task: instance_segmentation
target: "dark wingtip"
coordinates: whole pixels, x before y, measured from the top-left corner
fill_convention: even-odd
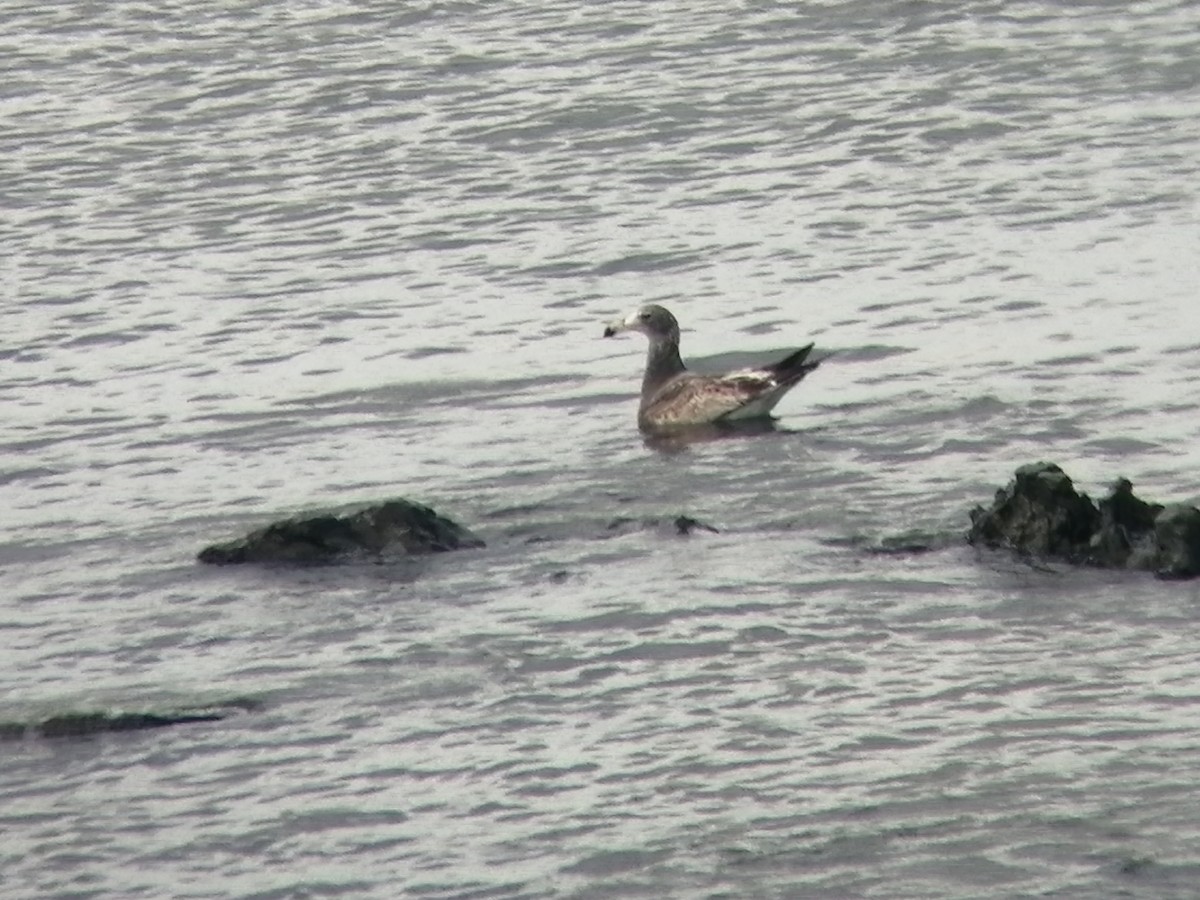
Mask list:
[[[798,380],[808,373],[816,369],[826,357],[814,360],[807,360],[814,347],[813,343],[799,349],[769,368],[777,377],[787,380]]]
[[[606,326],[603,335],[605,337],[611,337],[616,335],[617,331],[612,325]]]
[[[804,364],[815,345],[810,343],[785,357],[772,367],[778,370],[786,370],[796,368]]]

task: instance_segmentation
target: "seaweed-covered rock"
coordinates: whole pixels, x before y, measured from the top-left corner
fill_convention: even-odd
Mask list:
[[[339,513],[324,513],[281,520],[253,532],[238,540],[206,547],[197,556],[201,562],[221,565],[251,562],[299,565],[320,565],[359,559],[381,559],[485,546],[483,541],[467,529],[427,507],[404,499],[394,499],[381,503],[359,507]]]
[[[1164,578],[1188,578],[1200,575],[1200,509],[1182,505],[1165,506],[1144,501],[1133,493],[1131,481],[1118,479],[1110,495],[1094,505],[1087,495],[1077,492],[1069,477],[1055,464],[1037,463],[1018,468],[1013,482],[997,493],[991,508],[976,507],[970,514],[972,525],[967,537],[971,544],[1007,548],[1023,554],[1098,567],[1149,570]]]

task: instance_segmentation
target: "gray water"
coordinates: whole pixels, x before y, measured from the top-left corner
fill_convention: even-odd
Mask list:
[[[0,894],[7,898],[262,897],[1163,898],[1200,896],[1200,587],[1137,575],[1065,571],[963,547],[966,514],[1026,461],[1055,460],[1093,495],[1122,474],[1150,499],[1200,499],[1200,7],[1188,0],[1136,3],[200,3],[0,3],[0,522],[0,720],[25,722],[70,710],[138,710],[251,698],[260,709],[220,722],[78,740],[29,739],[0,745]],[[780,433],[672,448],[645,445],[633,425],[644,340],[601,340],[604,322],[647,300],[668,304],[684,323],[684,357],[715,369],[815,342],[831,359],[778,407]],[[413,563],[303,571],[207,569],[192,562],[199,547],[293,512],[391,495],[421,500],[481,533],[489,547]],[[683,513],[721,529],[684,538],[642,523]],[[924,555],[872,553],[883,541],[915,538],[944,548]]]

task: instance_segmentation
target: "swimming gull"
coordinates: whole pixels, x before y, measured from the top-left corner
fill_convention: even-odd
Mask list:
[[[776,363],[758,368],[750,368],[715,376],[702,375],[688,371],[679,354],[680,331],[677,319],[665,308],[655,303],[638,308],[605,328],[604,337],[610,337],[626,331],[639,331],[649,338],[649,348],[639,407],[638,424],[643,431],[656,431],[705,425],[718,425],[765,418],[785,394],[818,366],[820,361],[806,361],[814,346],[809,344]]]

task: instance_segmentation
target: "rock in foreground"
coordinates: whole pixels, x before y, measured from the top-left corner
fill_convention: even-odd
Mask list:
[[[1012,483],[998,492],[991,507],[971,510],[970,544],[1011,549],[1022,554],[1098,567],[1149,570],[1163,578],[1189,578],[1200,575],[1200,510],[1190,506],[1147,503],[1134,495],[1130,481],[1121,478],[1114,486],[1110,495],[1095,505],[1087,495],[1077,492],[1070,478],[1056,464],[1038,463],[1019,467]]]
[[[382,559],[484,546],[484,542],[467,529],[427,507],[401,498],[337,513],[325,513],[282,520],[255,531],[238,540],[206,547],[197,556],[201,562],[221,565],[251,562],[291,565],[319,565],[363,559]]]

